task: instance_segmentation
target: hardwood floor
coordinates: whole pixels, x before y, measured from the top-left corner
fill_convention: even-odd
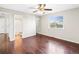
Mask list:
[[[44,47],[46,47],[46,50],[43,49],[41,50],[46,52],[44,53],[48,53],[61,54],[70,54],[79,53],[79,44],[74,43],[66,41],[59,39],[51,37],[50,37],[43,35],[36,35],[40,38],[40,42],[43,42],[40,44],[42,44],[41,46]],[[44,42],[45,45],[43,46],[43,44]]]
[[[22,47],[22,53],[20,54],[52,54],[50,53],[55,54],[78,54],[79,52],[79,44],[74,43],[66,41],[59,39],[57,39],[52,37],[44,36],[46,35],[36,34],[38,35],[26,38],[23,39],[22,45],[21,49]],[[14,42],[11,42],[10,45],[10,51],[9,49],[10,52],[8,53],[15,53],[14,48],[13,44],[14,46]]]

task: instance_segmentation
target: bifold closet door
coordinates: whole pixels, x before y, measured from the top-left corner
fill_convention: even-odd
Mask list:
[[[1,15],[0,18],[0,53],[8,53],[8,49],[9,37],[7,31],[7,30],[6,26],[7,28],[6,24],[7,20],[6,17]]]

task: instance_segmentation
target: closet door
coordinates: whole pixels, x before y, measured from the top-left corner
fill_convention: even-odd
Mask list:
[[[14,15],[14,32],[15,34],[18,33],[22,34],[23,30],[23,20],[21,15]]]
[[[22,24],[23,26],[22,21],[23,21],[20,15],[15,15],[14,18],[14,29],[15,41],[14,45],[15,51],[15,53],[22,53],[23,49],[22,51],[22,30],[23,28]]]
[[[8,36],[6,23],[7,19],[6,19],[5,15],[0,15],[0,53],[8,53],[8,47],[9,37]]]

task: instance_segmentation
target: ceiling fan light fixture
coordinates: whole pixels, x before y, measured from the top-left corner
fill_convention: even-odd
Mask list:
[[[39,8],[40,11],[44,11],[44,9],[46,5],[44,4],[39,4],[38,10]]]

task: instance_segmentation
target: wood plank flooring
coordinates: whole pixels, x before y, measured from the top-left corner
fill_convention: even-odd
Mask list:
[[[21,49],[22,47],[22,52],[19,54],[78,54],[79,52],[79,44],[78,44],[71,42],[66,41],[59,39],[55,38],[46,36],[45,35],[37,34],[38,35],[26,38],[23,39],[22,45]],[[10,42],[9,53],[13,54],[14,53],[15,54],[16,53],[14,49],[14,41],[12,42]],[[17,52],[17,54],[18,54],[18,53]]]

